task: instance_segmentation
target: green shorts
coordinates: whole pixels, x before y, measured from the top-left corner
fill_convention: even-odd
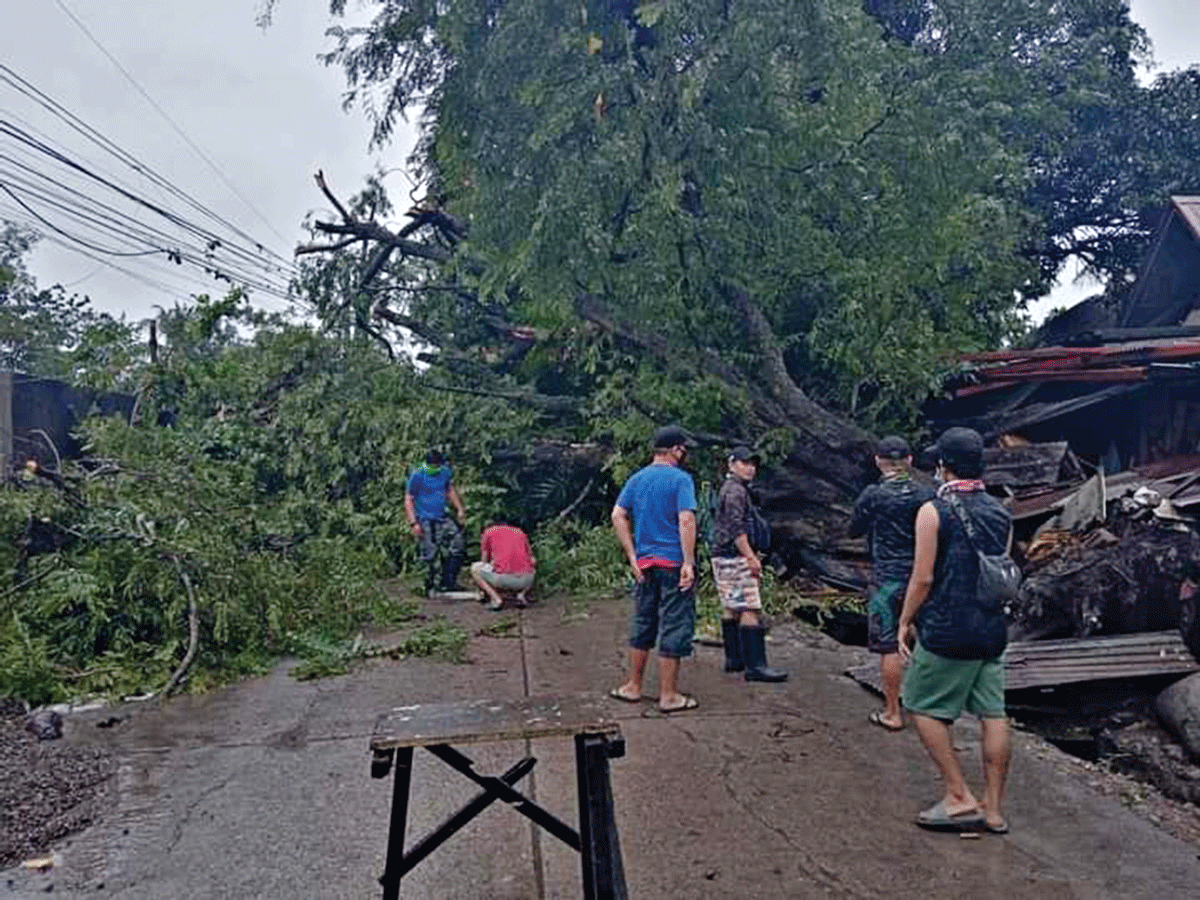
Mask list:
[[[957,719],[964,710],[982,719],[1007,719],[1005,705],[1004,665],[1001,657],[988,660],[959,660],[942,657],[928,651],[918,643],[904,677],[902,696],[904,706],[909,712],[949,722]]]

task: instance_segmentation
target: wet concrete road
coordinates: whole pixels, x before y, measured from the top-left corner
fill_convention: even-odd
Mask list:
[[[894,736],[865,723],[876,701],[842,674],[851,652],[815,641],[791,640],[778,628],[772,661],[793,672],[785,685],[751,685],[719,671],[719,650],[704,647],[684,671],[684,688],[700,698],[700,710],[666,719],[648,701],[639,707],[613,703],[628,745],[628,756],[613,762],[614,792],[630,896],[639,900],[818,898],[874,898],[892,894],[954,898],[1148,898],[1197,896],[1200,868],[1195,851],[1069,776],[1040,742],[1018,735],[1010,795],[1011,835],[970,840],[924,832],[911,825],[912,816],[938,796],[933,769],[911,730]],[[298,684],[281,666],[274,674],[204,696],[178,698],[162,709],[137,709],[119,727],[99,732],[85,714],[68,720],[68,740],[107,742],[120,760],[113,807],[103,822],[59,846],[57,867],[44,875],[15,870],[0,874],[0,897],[75,896],[141,898],[366,898],[379,897],[391,782],[370,779],[368,739],[378,713],[408,703],[605,690],[621,681],[625,620],[623,604],[595,604],[586,617],[570,616],[557,604],[522,612],[519,637],[472,639],[469,666],[414,660],[376,662],[348,676]],[[581,897],[578,857],[497,803],[406,877],[401,897],[506,900]],[[421,750],[416,752],[409,843],[475,793],[475,787]],[[534,742],[538,766],[521,788],[568,822],[576,821],[573,749],[569,739]],[[473,748],[479,771],[498,773],[528,752],[522,743]],[[429,606],[474,631],[498,618],[471,604]],[[968,777],[979,783],[978,747],[972,727],[956,731]]]

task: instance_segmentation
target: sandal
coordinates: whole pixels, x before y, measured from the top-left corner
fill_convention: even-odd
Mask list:
[[[641,703],[642,698],[641,696],[634,698],[621,693],[618,687],[609,691],[609,696],[614,699],[627,703],[633,704],[637,704]]]
[[[884,720],[883,715],[881,711],[875,711],[869,715],[869,722],[886,730],[893,733],[903,731],[905,727],[904,724],[897,726],[891,724]]]
[[[665,715],[669,715],[692,710],[698,708],[698,702],[694,696],[688,695],[682,695],[685,701],[680,705],[668,708],[659,706],[659,711]]]

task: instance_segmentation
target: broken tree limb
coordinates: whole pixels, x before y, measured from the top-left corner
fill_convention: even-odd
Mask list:
[[[167,683],[159,694],[159,699],[166,699],[175,689],[194,660],[198,648],[199,638],[199,619],[195,593],[191,580],[178,557],[172,556],[173,562],[186,591],[188,599],[189,631],[189,644],[183,660],[176,669]]]
[[[335,196],[328,186],[322,170],[318,170],[314,177],[318,186],[326,197],[339,213],[342,217],[344,222],[348,223],[352,223],[356,221],[353,217]]]

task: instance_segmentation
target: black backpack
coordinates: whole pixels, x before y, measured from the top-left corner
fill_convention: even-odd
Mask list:
[[[976,594],[979,605],[984,611],[993,613],[1003,611],[1017,599],[1021,580],[1021,572],[1011,557],[1007,547],[1001,554],[986,554],[979,550],[973,523],[969,514],[956,494],[951,491],[946,499],[962,524],[968,539],[978,558],[978,572]]]
[[[759,552],[769,551],[771,544],[771,530],[769,524],[758,509],[749,487],[741,483],[748,495],[747,514],[745,525],[745,532],[752,549]],[[711,551],[716,519],[719,507],[719,488],[706,484],[705,501],[701,506],[700,519],[698,523],[699,534]]]

